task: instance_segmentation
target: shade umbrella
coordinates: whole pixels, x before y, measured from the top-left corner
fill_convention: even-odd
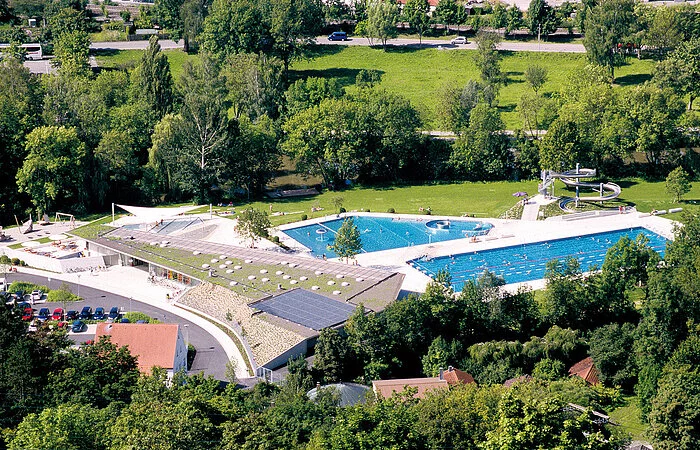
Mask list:
[[[527,193],[522,191],[519,191],[512,194],[512,195],[516,197],[523,197],[528,195]]]

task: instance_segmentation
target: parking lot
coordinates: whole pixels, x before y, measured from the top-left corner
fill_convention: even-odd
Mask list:
[[[185,340],[191,343],[197,351],[190,373],[197,373],[202,372],[221,380],[225,380],[227,356],[220,344],[208,333],[202,328],[178,316],[147,304],[111,293],[72,283],[68,283],[72,292],[83,297],[83,301],[65,303],[65,309],[81,311],[84,306],[91,306],[94,313],[95,308],[104,307],[106,315],[113,306],[118,307],[122,312],[135,311],[141,312],[162,322],[179,324]],[[55,280],[49,281],[48,277],[25,274],[8,274],[8,283],[15,281],[25,281],[47,286],[51,289],[58,289],[62,282]],[[70,338],[78,343],[94,339],[95,325],[88,327],[87,331],[79,333],[69,333]],[[51,314],[57,308],[64,308],[64,303],[51,303],[44,300],[33,305],[36,314],[43,307],[49,308]]]

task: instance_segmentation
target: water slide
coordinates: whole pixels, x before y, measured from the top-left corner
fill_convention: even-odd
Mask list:
[[[540,192],[546,192],[546,189],[553,184],[554,179],[560,179],[566,186],[577,188],[577,197],[579,201],[594,202],[599,202],[612,200],[618,197],[621,192],[620,186],[614,183],[600,183],[582,182],[580,179],[596,177],[596,169],[576,168],[578,169],[566,171],[561,173],[546,171],[543,182],[540,186]],[[588,197],[579,197],[578,192],[579,188],[588,188],[598,193],[598,196]]]

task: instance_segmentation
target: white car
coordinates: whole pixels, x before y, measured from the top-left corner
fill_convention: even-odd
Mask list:
[[[43,295],[43,292],[39,290],[34,290],[36,291],[32,291],[31,296],[31,301],[34,302],[40,301]]]
[[[461,45],[466,44],[468,43],[466,37],[460,36],[451,40],[450,43],[453,45]]]

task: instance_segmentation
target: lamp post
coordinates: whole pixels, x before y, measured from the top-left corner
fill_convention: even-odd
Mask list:
[[[77,274],[78,282],[78,294],[77,294],[80,299],[80,289],[81,285],[80,282],[81,274]]]
[[[185,334],[185,340],[186,346],[189,345],[189,324],[184,324]]]
[[[130,312],[134,311],[132,309],[132,297],[129,297],[129,312]]]

